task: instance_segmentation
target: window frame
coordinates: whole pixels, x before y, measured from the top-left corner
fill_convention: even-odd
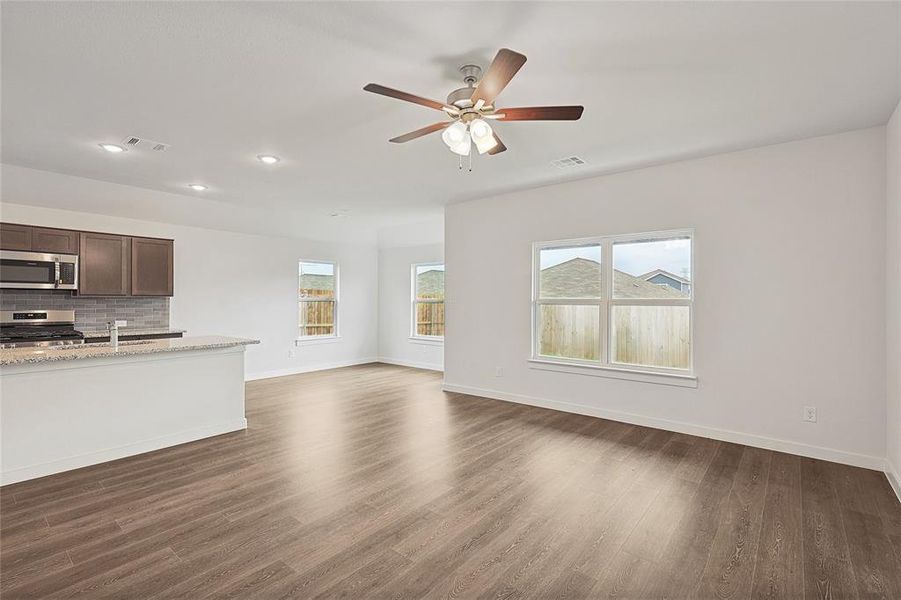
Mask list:
[[[647,375],[661,375],[695,379],[694,353],[695,347],[695,312],[694,308],[696,283],[695,270],[696,243],[694,229],[675,229],[659,231],[608,235],[537,242],[532,243],[531,343],[530,362],[573,367],[583,367]],[[687,306],[689,310],[689,364],[687,369],[683,369],[614,362],[611,329],[615,306]],[[686,236],[691,241],[691,279],[689,296],[685,298],[665,298],[643,299],[614,297],[614,282],[613,249],[615,243],[662,241]],[[597,361],[542,355],[539,351],[539,328],[540,308],[542,304],[555,305],[590,305],[599,307],[599,357]],[[542,250],[594,245],[600,247],[601,259],[602,297],[598,299],[574,298],[540,298],[540,254]]]
[[[446,274],[446,267],[444,262],[431,261],[427,262],[411,263],[410,272],[410,290],[411,299],[410,322],[410,332],[409,341],[416,343],[420,343],[440,345],[444,342],[445,336],[435,336],[421,335],[417,333],[417,304],[445,304],[446,311],[446,298],[441,300],[421,300],[417,299],[417,289],[416,270],[420,267],[431,267],[438,266],[445,267]]]
[[[334,298],[325,300],[313,300],[300,298],[300,289],[298,285],[298,296],[297,301],[299,310],[301,303],[312,302],[333,302],[333,333],[329,334],[309,335],[301,335],[301,324],[298,319],[296,341],[297,344],[322,342],[340,339],[339,328],[340,320],[339,316],[340,298],[340,268],[338,262],[332,260],[310,259],[301,258],[297,260],[298,271],[297,276],[298,284],[300,283],[302,264],[307,263],[332,265],[334,276]]]

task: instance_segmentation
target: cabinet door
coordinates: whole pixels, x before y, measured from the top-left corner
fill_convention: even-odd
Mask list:
[[[141,238],[133,237],[131,244],[131,296],[173,296],[173,240]]]
[[[32,250],[39,252],[44,252],[74,254],[78,254],[79,236],[78,232],[74,231],[58,229],[40,228],[34,227],[32,235]]]
[[[129,258],[130,238],[123,236],[84,232],[80,234],[79,288],[78,295],[119,296],[129,295]]]
[[[32,240],[33,228],[28,226],[0,223],[0,248],[7,250],[28,251],[32,250]]]

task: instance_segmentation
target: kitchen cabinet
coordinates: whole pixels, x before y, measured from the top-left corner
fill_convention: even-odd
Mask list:
[[[7,250],[30,251],[52,253],[78,254],[79,238],[78,232],[70,230],[4,223],[0,223],[0,248]]]
[[[130,291],[130,238],[126,236],[81,232],[79,242],[79,295],[88,296],[128,296]]]
[[[69,254],[78,254],[79,242],[79,236],[78,232],[69,230],[32,227],[32,250],[38,252],[58,253]]]
[[[134,296],[173,296],[173,275],[174,249],[172,240],[131,237],[131,262],[130,293]]]
[[[172,296],[174,292],[174,240],[80,231],[7,223],[0,223],[0,249],[7,250],[40,252],[58,254],[74,254],[79,256],[78,278],[79,288],[76,294],[84,296]]]
[[[0,248],[5,250],[26,251],[32,251],[32,246],[33,228],[29,226],[19,225],[4,223],[0,223]]]

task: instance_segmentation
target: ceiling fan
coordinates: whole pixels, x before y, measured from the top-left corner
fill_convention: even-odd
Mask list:
[[[554,106],[507,108],[499,109],[494,106],[495,99],[511,80],[526,61],[526,56],[505,48],[498,52],[484,76],[480,67],[475,65],[465,65],[460,68],[465,86],[451,92],[444,103],[411,94],[373,83],[367,84],[363,89],[370,92],[418,104],[444,112],[450,118],[388,140],[394,143],[404,143],[442,130],[442,139],[451,151],[461,156],[470,156],[473,143],[479,154],[495,155],[507,149],[491,126],[488,120],[507,121],[578,120],[583,112],[583,106]]]

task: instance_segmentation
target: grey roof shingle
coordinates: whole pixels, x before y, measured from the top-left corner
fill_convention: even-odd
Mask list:
[[[575,258],[541,270],[541,277],[540,281],[542,297],[549,298],[557,297],[594,298],[601,296],[600,264],[592,260],[581,258]],[[617,298],[685,298],[689,296],[668,286],[663,286],[648,282],[619,270],[614,270],[614,284]]]

